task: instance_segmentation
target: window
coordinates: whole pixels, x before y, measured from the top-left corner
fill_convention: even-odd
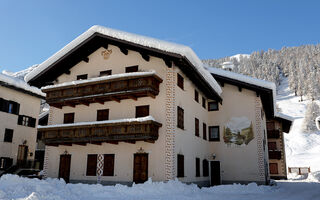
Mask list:
[[[197,90],[195,90],[195,94],[194,98],[196,102],[199,102],[199,94]]]
[[[178,128],[184,129],[184,110],[180,107],[178,105],[177,110],[178,113],[177,117],[177,121],[178,125],[177,123]]]
[[[19,114],[20,104],[16,102],[7,100],[0,98],[0,111],[1,111],[9,113],[18,115]]]
[[[184,78],[179,74],[177,74],[177,84],[183,91],[184,87]]]
[[[87,158],[87,168],[86,175],[89,176],[96,176],[97,160],[97,154],[89,154]]]
[[[4,142],[10,142],[11,143],[12,142],[13,134],[13,129],[5,129],[4,140]]]
[[[184,156],[180,154],[178,154],[177,157],[177,177],[184,177]]]
[[[208,111],[215,111],[219,110],[218,103],[219,102],[208,102]]]
[[[203,176],[205,177],[209,176],[209,163],[205,158],[203,161]]]
[[[101,121],[108,120],[109,118],[109,109],[103,109],[101,110],[97,110],[97,121]]]
[[[207,126],[204,122],[203,124],[203,139],[206,140],[207,140]]]
[[[105,71],[100,71],[100,77],[103,76],[107,76],[112,74],[112,70],[107,70]]]
[[[202,107],[205,108],[206,108],[206,100],[203,96],[202,98]]]
[[[65,113],[64,116],[64,124],[70,123],[74,123],[74,113]]]
[[[196,158],[196,177],[200,177],[200,158]]]
[[[136,118],[149,116],[149,105],[145,105],[143,106],[136,106]]]
[[[277,147],[276,142],[268,142],[268,150],[277,150]]]
[[[29,126],[27,127],[32,127],[34,128],[36,124],[36,119],[28,116],[23,115],[19,115],[18,118],[18,125]]]
[[[114,176],[114,154],[105,154],[104,157],[104,161],[103,176]]]
[[[77,80],[84,80],[88,78],[88,75],[86,74],[81,74],[83,75],[78,75],[77,78]]]
[[[270,163],[269,166],[270,170],[270,174],[278,174],[278,164],[276,163]]]
[[[275,122],[267,122],[267,130],[275,130],[276,129],[275,126]]]
[[[195,118],[195,136],[199,137],[199,119]]]
[[[125,72],[127,73],[134,72],[138,72],[138,65],[134,66],[130,66],[125,68]]]
[[[209,141],[220,141],[219,128],[219,126],[210,126],[209,129]]]

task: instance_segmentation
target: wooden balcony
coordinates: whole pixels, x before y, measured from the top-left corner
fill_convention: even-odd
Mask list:
[[[44,143],[47,145],[57,146],[58,145],[73,145],[71,144],[85,145],[88,143],[97,144],[101,144],[102,142],[106,142],[116,144],[119,142],[125,142],[134,143],[137,141],[144,141],[154,143],[158,138],[158,130],[162,125],[156,121],[150,120],[145,121],[121,122],[109,123],[109,121],[102,121],[98,123],[85,123],[81,125],[81,123],[69,124],[64,124],[60,126],[55,126],[39,127],[38,130],[42,135]]]
[[[148,96],[154,98],[159,94],[159,86],[162,81],[162,79],[153,73],[147,73],[140,72],[141,74],[137,73],[133,76],[124,76],[127,74],[120,74],[123,76],[118,76],[112,75],[104,79],[98,78],[94,78],[90,80],[80,81],[75,81],[74,84],[61,85],[45,88],[41,90],[47,94],[46,98],[46,102],[52,106],[59,108],[62,108],[62,106],[68,106],[75,107],[75,105],[83,104],[89,106],[90,103],[99,103],[103,104],[107,101],[115,101],[119,102],[124,99],[132,99],[136,100],[140,97],[146,97]]]
[[[282,156],[281,155],[281,151],[279,150],[269,150],[268,154],[269,152],[269,159],[276,159],[280,160]]]
[[[270,139],[276,139],[280,138],[280,131],[278,130],[267,130],[267,138]]]

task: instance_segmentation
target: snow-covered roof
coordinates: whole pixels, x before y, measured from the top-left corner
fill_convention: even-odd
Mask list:
[[[13,72],[5,70],[2,71],[3,74],[11,76],[17,78],[24,80],[25,76],[30,73],[33,69],[37,68],[38,64],[34,64],[36,65],[33,65],[27,68],[17,72]]]
[[[151,116],[145,116],[147,117],[133,118],[122,119],[112,120],[99,121],[87,122],[79,122],[68,124],[57,124],[44,126],[38,125],[38,127],[39,129],[44,128],[52,128],[65,127],[82,126],[92,125],[105,124],[110,124],[126,122],[140,122],[151,121],[155,121],[155,119]]]
[[[290,116],[286,115],[282,113],[277,112],[275,115],[275,116],[289,121],[293,122],[294,120],[295,119]]]
[[[15,87],[16,88],[21,89],[30,93],[34,94],[38,96],[45,97],[46,95],[39,89],[35,87],[29,85],[29,84],[22,80],[18,78],[13,77],[8,75],[6,75],[2,73],[0,73],[0,81],[3,84]]]
[[[47,110],[39,114],[39,119],[40,119],[49,114],[49,110]]]
[[[276,85],[272,82],[259,79],[244,75],[229,71],[228,71],[221,69],[208,66],[205,66],[206,68],[210,73],[224,77],[242,82],[253,85],[268,89],[272,90],[273,97],[273,109],[275,114],[277,113],[276,110]]]
[[[83,42],[91,36],[96,33],[126,41],[152,48],[179,55],[184,56],[192,63],[199,73],[206,81],[216,92],[219,96],[222,92],[221,88],[215,80],[205,69],[202,62],[190,47],[161,40],[126,32],[108,28],[101,26],[95,25],[82,34],[52,56],[42,63],[25,77],[25,81],[28,82],[34,78],[39,74],[44,71],[50,66],[65,55]]]
[[[112,80],[120,78],[131,77],[142,77],[151,75],[155,75],[157,73],[154,71],[150,71],[148,72],[135,72],[127,73],[117,74],[106,76],[98,77],[82,80],[78,80],[69,82],[65,82],[60,84],[46,86],[41,88],[43,90],[47,89],[51,89],[60,87],[76,85],[79,85],[92,82],[107,80]]]

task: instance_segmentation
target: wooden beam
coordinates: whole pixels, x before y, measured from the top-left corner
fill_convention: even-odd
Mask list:
[[[77,145],[86,146],[86,143],[84,142],[75,142],[77,143],[73,143]]]
[[[167,66],[167,67],[171,68],[172,66],[172,62],[166,59],[163,59],[165,63]]]
[[[151,143],[155,143],[155,141],[153,140],[145,140],[145,142]]]
[[[137,101],[137,97],[136,97],[133,95],[129,95],[128,98],[132,99],[136,101]]]
[[[100,145],[103,143],[101,142],[92,142],[94,141],[90,142],[91,144]]]
[[[51,104],[49,105],[59,109],[62,109],[62,106],[61,105]]]
[[[122,47],[119,47],[121,52],[126,55],[128,55],[128,50]]]
[[[80,104],[84,105],[89,106],[90,103],[88,102],[83,101],[79,101],[79,105]]]
[[[135,144],[137,142],[129,140],[124,140],[126,141],[122,141],[124,142],[132,144]]]
[[[72,143],[61,143],[60,145],[68,146],[72,146]]]
[[[149,61],[150,60],[150,56],[149,56],[146,54],[139,52],[142,57],[145,61]]]
[[[118,143],[118,141],[107,141],[107,143],[113,144],[117,145]]]
[[[66,105],[74,108],[75,106],[75,104],[68,102],[64,104],[66,104]]]
[[[147,92],[147,95],[153,98],[154,100],[155,98],[155,94],[154,96],[151,92]]]
[[[260,95],[260,93],[258,92],[256,92],[256,96],[259,97]]]
[[[70,70],[66,70],[64,73],[68,75],[70,75],[71,71],[70,73]]]
[[[104,101],[102,100],[96,100],[98,99],[94,100],[100,104],[104,105]]]
[[[58,144],[45,144],[48,146],[53,146],[58,147],[60,145]]]
[[[85,58],[82,58],[83,61],[87,63],[89,62],[89,58],[87,57],[83,57]]]
[[[238,87],[239,92],[241,92],[242,91],[242,87]]]
[[[115,101],[119,103],[120,103],[120,100],[119,99],[115,97],[111,97],[111,100]]]
[[[103,47],[107,50],[108,49],[108,45],[109,44],[106,43],[102,44],[102,46]]]

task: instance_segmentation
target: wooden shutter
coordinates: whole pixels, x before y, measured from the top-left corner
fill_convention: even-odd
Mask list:
[[[203,139],[206,140],[207,140],[207,126],[204,122],[203,124]]]
[[[277,147],[276,142],[268,142],[268,150],[277,150]]]
[[[269,166],[270,170],[270,174],[278,174],[278,164],[276,163],[270,163]]]
[[[205,108],[206,108],[206,100],[203,96],[202,98],[202,107]]]
[[[199,102],[199,94],[197,90],[195,90],[195,97],[194,97],[196,102]]]
[[[13,111],[12,109],[13,112],[11,113],[16,114],[18,115],[19,114],[20,104],[16,102],[13,102]]]
[[[104,157],[104,163],[103,176],[114,176],[114,154],[105,154]]]
[[[184,156],[180,154],[178,154],[177,157],[177,166],[178,164],[177,169],[177,177],[184,177]]]
[[[98,110],[97,113],[97,121],[102,121],[110,119],[109,118],[109,109],[105,109],[101,110]]]
[[[96,176],[97,162],[97,154],[89,154],[87,160],[87,168],[86,175],[89,176]]]
[[[195,134],[198,138],[199,136],[199,119],[195,118]]]
[[[13,129],[5,129],[4,140],[4,142],[12,142],[13,134]]]
[[[149,105],[144,105],[146,106],[136,106],[136,118],[140,117],[144,117],[149,116]]]
[[[18,124],[21,125],[22,125],[23,117],[23,115],[19,115],[18,120]]]
[[[36,119],[31,117],[29,117],[29,122],[28,126],[31,127],[35,127],[36,123]]]
[[[184,89],[184,78],[179,74],[177,74],[177,85],[182,89]]]
[[[74,113],[65,113],[64,116],[64,124],[69,123],[74,123]]]
[[[203,176],[205,177],[209,176],[209,164],[207,160],[205,158],[203,161]]]
[[[196,177],[200,177],[200,158],[196,158]]]
[[[130,66],[125,68],[126,73],[134,72],[138,72],[138,65],[134,66]]]
[[[178,105],[177,109],[178,113],[177,118],[178,124],[178,128],[184,129],[184,110],[180,107]]]

